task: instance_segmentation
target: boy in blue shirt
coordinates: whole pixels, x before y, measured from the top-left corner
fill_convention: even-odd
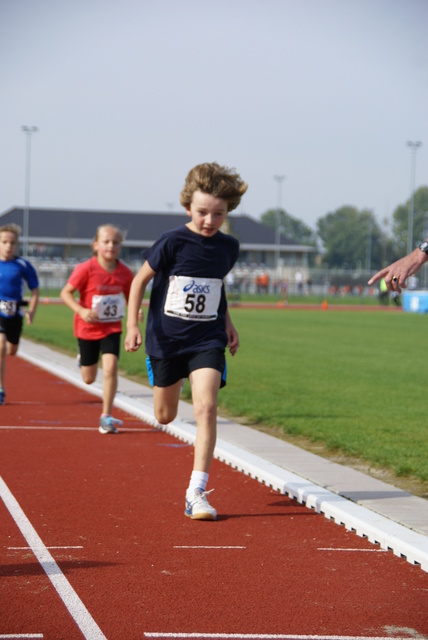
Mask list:
[[[146,261],[133,280],[129,297],[127,332],[125,347],[130,352],[138,350],[143,342],[138,325],[138,312],[148,283],[153,280],[146,330],[147,367],[153,391],[155,417],[162,424],[167,424],[176,418],[183,377],[189,379],[197,428],[193,469],[186,494],[185,515],[193,519],[216,520],[217,512],[208,502],[206,487],[216,441],[217,421],[217,398],[219,389],[226,384],[225,347],[229,348],[231,355],[235,354],[239,346],[239,338],[228,311],[223,281],[234,265],[239,255],[238,239],[219,231],[229,212],[236,208],[248,186],[234,170],[212,163],[204,163],[193,168],[188,175],[179,199],[191,220],[187,224],[165,233],[144,254]]]
[[[18,238],[21,231],[17,225],[7,224],[0,227],[0,405],[4,404],[5,400],[4,382],[6,365],[6,354],[14,356],[17,352],[22,329],[24,310],[23,297],[26,284],[31,291],[31,295],[25,315],[28,324],[32,323],[39,299],[38,278],[34,267],[26,260],[15,255],[18,247]]]

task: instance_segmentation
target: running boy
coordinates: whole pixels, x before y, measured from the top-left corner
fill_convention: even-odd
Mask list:
[[[118,433],[117,427],[123,423],[111,415],[118,382],[118,363],[122,326],[121,319],[125,313],[125,307],[133,277],[132,271],[118,259],[123,236],[119,229],[111,225],[103,225],[98,228],[93,244],[94,257],[76,266],[60,295],[65,304],[74,311],[74,334],[78,339],[81,374],[85,384],[92,384],[96,379],[100,354],[103,374],[103,407],[99,422],[99,431],[103,434]],[[74,297],[75,291],[79,291],[80,297],[78,302]]]
[[[32,293],[25,313],[27,324],[31,324],[35,314],[39,297],[39,286],[37,274],[33,266],[23,258],[15,255],[18,248],[18,240],[21,230],[16,224],[7,224],[0,227],[0,405],[5,404],[5,390],[4,386],[6,365],[6,355],[13,356],[17,353],[22,330],[24,310],[23,296],[26,284]]]
[[[208,502],[206,489],[216,441],[217,421],[217,398],[219,389],[226,384],[225,347],[229,347],[231,355],[235,354],[239,346],[239,338],[228,312],[223,280],[235,264],[239,253],[238,240],[221,232],[220,228],[229,212],[236,208],[248,186],[235,171],[212,162],[194,166],[187,176],[180,200],[190,218],[188,223],[163,234],[144,254],[146,261],[134,279],[130,293],[125,347],[127,351],[137,351],[143,342],[137,321],[137,314],[148,283],[153,280],[146,331],[147,367],[153,390],[155,416],[161,424],[167,424],[176,418],[183,377],[189,377],[197,429],[194,456],[194,465],[186,495],[185,514],[193,519],[216,520],[217,512]]]

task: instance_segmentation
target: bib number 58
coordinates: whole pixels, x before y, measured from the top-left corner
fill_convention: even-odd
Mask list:
[[[185,303],[184,308],[188,313],[195,311],[200,314],[205,310],[206,295],[200,295],[196,296],[196,294],[187,294]]]

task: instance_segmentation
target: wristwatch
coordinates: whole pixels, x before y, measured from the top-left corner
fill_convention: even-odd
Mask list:
[[[419,249],[428,255],[428,241],[424,241],[418,245]]]

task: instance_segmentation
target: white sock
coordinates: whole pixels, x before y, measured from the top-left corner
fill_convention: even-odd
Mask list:
[[[186,493],[187,495],[193,492],[199,488],[205,490],[208,482],[209,474],[204,472],[198,471],[192,471],[189,485]]]

